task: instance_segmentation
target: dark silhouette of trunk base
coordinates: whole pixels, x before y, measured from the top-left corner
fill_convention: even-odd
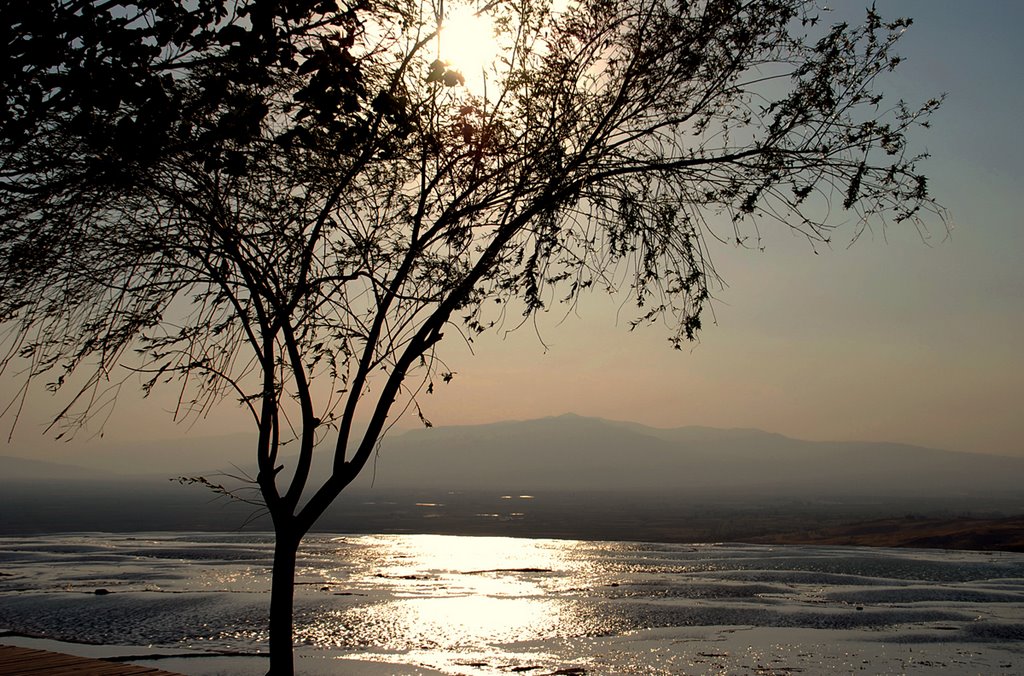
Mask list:
[[[276,534],[272,580],[269,622],[269,636],[270,668],[267,676],[294,676],[293,653],[293,609],[294,585],[297,551],[301,538],[287,531],[278,530]]]

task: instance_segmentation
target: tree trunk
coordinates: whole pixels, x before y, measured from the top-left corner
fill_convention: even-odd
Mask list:
[[[297,550],[302,537],[297,537],[287,531],[280,529],[276,531],[272,581],[269,623],[270,668],[267,676],[294,676],[293,653],[293,610],[294,584]]]

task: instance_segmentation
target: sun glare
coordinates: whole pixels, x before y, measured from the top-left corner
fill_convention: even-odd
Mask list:
[[[466,5],[458,5],[447,15],[442,26],[439,42],[440,58],[457,70],[466,78],[466,86],[475,93],[482,93],[501,50],[493,20],[487,14],[478,14],[473,7]]]

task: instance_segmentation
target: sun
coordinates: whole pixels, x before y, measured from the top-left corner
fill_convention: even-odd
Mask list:
[[[484,13],[479,13],[470,5],[458,5],[448,12],[442,24],[439,36],[439,57],[466,78],[466,87],[475,93],[482,93],[498,59],[501,49],[495,25],[491,17]]]

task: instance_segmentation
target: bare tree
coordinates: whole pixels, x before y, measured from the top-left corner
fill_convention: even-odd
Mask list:
[[[434,352],[447,331],[468,340],[501,322],[509,307],[527,317],[553,303],[572,302],[588,289],[630,292],[638,323],[669,319],[676,347],[696,336],[715,276],[706,248],[713,238],[754,246],[765,223],[775,222],[825,246],[844,224],[853,239],[866,226],[906,222],[923,229],[922,212],[938,213],[905,135],[926,122],[938,99],[916,107],[882,98],[877,81],[900,62],[891,50],[910,20],[884,21],[871,9],[863,26],[829,25],[827,14],[805,0],[579,0],[555,9],[545,0],[495,0],[472,8],[496,27],[494,61],[460,65],[450,50],[466,37],[443,30],[453,1],[330,2],[116,0],[5,1],[3,134],[0,143],[0,318],[6,331],[0,366],[70,396],[56,423],[79,426],[134,373],[145,373],[144,390],[172,384],[180,389],[178,415],[203,414],[224,399],[237,399],[253,416],[259,487],[276,534],[270,617],[271,674],[292,674],[292,605],[296,552],[304,535],[371,458],[399,403],[419,411],[416,395],[452,378]],[[329,476],[310,476],[315,452],[334,456]],[[285,464],[281,446],[292,441],[295,461]]]

